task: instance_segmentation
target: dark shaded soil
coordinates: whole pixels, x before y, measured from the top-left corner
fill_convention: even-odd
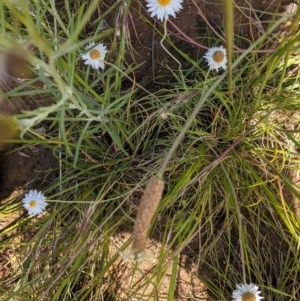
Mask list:
[[[150,90],[155,91],[162,87],[171,87],[173,80],[170,69],[178,70],[178,64],[160,46],[161,35],[153,30],[153,26],[158,32],[163,32],[162,23],[150,18],[145,8],[145,1],[132,1],[132,6],[128,15],[124,16],[121,4],[114,9],[106,16],[107,28],[115,29],[114,33],[120,30],[120,18],[125,18],[127,26],[126,33],[128,38],[127,53],[124,61],[124,65],[133,67],[138,66],[131,75],[134,80]],[[196,0],[184,2],[184,8],[178,15],[176,19],[172,18],[168,25],[168,33],[175,46],[182,50],[196,62],[200,60],[205,52],[205,47],[217,46],[224,38],[222,23],[224,18],[220,1],[210,1]],[[37,187],[55,180],[55,173],[49,172],[57,166],[57,162],[50,150],[38,145],[27,147],[19,151],[17,147],[0,145],[1,152],[0,157],[0,198],[9,195],[15,188],[27,185]],[[235,33],[238,38],[235,42],[238,47],[245,48],[255,40],[269,24],[271,16],[266,13],[271,12],[283,11],[285,5],[293,1],[269,1],[244,1],[240,0],[235,2],[243,9],[235,11]],[[7,59],[2,54],[0,62],[0,81],[2,85],[1,90],[7,90],[19,84],[14,78],[27,78],[31,76],[24,62],[14,57],[9,59],[10,63],[6,63]],[[0,113],[10,115],[23,110],[29,110],[49,103],[50,99],[43,103],[39,100],[19,98],[0,100]],[[103,1],[98,11],[99,15],[115,4],[114,0]],[[174,54],[181,63],[183,69],[191,67],[187,61],[176,54]],[[106,43],[110,44],[119,38],[114,34],[108,37]],[[92,22],[87,30],[91,34],[95,26]],[[212,35],[216,40],[215,45],[208,45],[208,41],[212,40]],[[62,6],[62,14],[64,9],[64,2],[56,4]],[[133,83],[124,83],[124,88]],[[164,43],[170,52],[174,51]],[[196,43],[191,43],[190,38]],[[113,55],[110,61],[114,61]],[[4,139],[2,134],[0,141]]]
[[[56,158],[53,155],[51,150],[38,145],[31,145],[33,146],[28,146],[19,151],[15,150],[1,155],[0,163],[1,167],[0,180],[1,189],[0,194],[0,199],[7,197],[16,187],[21,187],[25,185],[30,187],[34,187],[40,189],[52,183],[56,177],[56,173],[52,170],[57,169],[58,165]]]

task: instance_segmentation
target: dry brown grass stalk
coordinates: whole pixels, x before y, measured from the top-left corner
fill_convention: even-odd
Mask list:
[[[143,252],[145,249],[148,231],[149,231],[152,219],[161,199],[164,188],[164,182],[161,178],[153,177],[148,182],[144,190],[140,205],[139,206],[137,215],[135,221],[133,236],[133,241],[132,250],[134,255],[136,256]]]

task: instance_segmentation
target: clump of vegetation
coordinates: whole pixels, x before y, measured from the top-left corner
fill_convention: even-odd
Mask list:
[[[263,296],[266,300],[299,300],[300,266],[299,260],[300,234],[299,190],[297,185],[299,164],[300,44],[299,29],[300,7],[286,14],[274,12],[263,13],[251,7],[246,9],[229,0],[221,7],[225,18],[224,27],[214,27],[205,19],[205,33],[200,42],[181,30],[174,17],[190,15],[184,11],[201,11],[199,1],[150,1],[146,7],[146,1],[37,1],[33,2],[4,0],[0,4],[1,50],[5,59],[10,52],[22,60],[22,55],[31,65],[11,71],[6,64],[0,68],[12,73],[8,79],[1,74],[2,89],[1,108],[11,103],[15,106],[7,111],[1,110],[1,118],[8,124],[13,124],[13,135],[5,136],[5,143],[14,144],[6,152],[23,152],[28,148],[41,147],[52,151],[56,164],[45,173],[41,173],[40,182],[28,183],[14,192],[11,197],[1,201],[1,217],[15,217],[10,223],[2,227],[0,257],[3,262],[0,283],[1,300],[158,300],[164,277],[170,278],[165,300],[197,300],[197,295],[181,296],[176,289],[179,281],[180,256],[186,256],[191,263],[184,266],[187,270],[193,265],[199,278],[205,284],[208,300],[228,300],[254,296],[257,301]],[[136,230],[143,240],[136,250],[155,260],[155,269],[146,272],[137,261],[131,262],[132,238],[118,239],[125,233],[132,233],[140,199],[145,208],[152,208],[142,234]],[[158,59],[145,53],[156,67],[147,73],[139,73],[147,61],[138,62],[138,43],[132,43],[139,26],[151,29],[153,47],[160,47]],[[238,35],[234,26],[232,9],[252,14],[258,22],[261,13],[260,32],[250,40]],[[30,188],[46,197],[36,216],[28,215],[21,204]],[[145,281],[121,278],[120,271],[124,262]],[[146,237],[160,242],[155,254],[148,254]],[[154,197],[149,189],[154,178],[160,185]],[[27,209],[34,213],[37,202],[26,199]],[[160,202],[153,207],[146,205],[153,197]],[[55,175],[55,181],[43,181],[50,173]],[[170,13],[160,10],[174,3]]]

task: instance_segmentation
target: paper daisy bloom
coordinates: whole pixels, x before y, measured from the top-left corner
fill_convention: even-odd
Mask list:
[[[219,67],[220,68],[223,68],[225,71],[227,68],[227,54],[226,49],[222,46],[218,46],[220,47],[213,47],[208,50],[204,56],[204,57],[208,64],[210,70],[215,70],[218,72]]]
[[[182,4],[183,0],[148,0],[147,7],[147,11],[151,13],[151,17],[157,17],[158,20],[162,21],[166,20],[171,16],[176,17],[176,13],[180,11],[182,8]]]
[[[40,192],[36,190],[29,190],[29,192],[25,194],[24,198],[23,199],[23,205],[28,212],[29,215],[37,215],[43,212],[45,209],[47,205],[46,201],[46,197]]]
[[[258,301],[262,299],[263,299],[263,297],[258,295],[261,293],[258,286],[251,283],[252,284],[237,284],[236,286],[236,290],[233,291],[232,295],[233,301]]]
[[[100,69],[98,68],[104,69],[104,62],[105,56],[108,51],[107,47],[101,43],[95,46],[95,44],[96,43],[92,42],[84,49],[88,50],[87,52],[81,55],[82,59],[86,62],[83,62],[87,65],[91,65],[90,66],[95,69]]]

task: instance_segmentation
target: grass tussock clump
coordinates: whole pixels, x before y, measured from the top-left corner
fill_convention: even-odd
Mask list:
[[[211,3],[203,1],[80,1],[5,1],[0,1],[0,92],[0,186],[0,300],[45,300],[50,301],[129,300],[260,300],[297,301],[300,297],[299,143],[299,111],[300,97],[299,74],[300,44],[299,31],[300,7],[291,3],[288,8],[275,1],[263,8],[263,3],[234,1]],[[128,260],[128,253],[138,255],[148,248],[154,254],[151,263]],[[16,53],[20,65],[10,62]]]

